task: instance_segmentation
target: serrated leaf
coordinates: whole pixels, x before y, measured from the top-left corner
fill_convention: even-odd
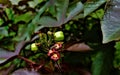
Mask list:
[[[84,17],[85,17],[95,10],[100,6],[106,2],[108,0],[95,0],[97,1],[93,1],[85,3],[84,8]]]
[[[57,21],[54,19],[48,16],[44,16],[40,18],[39,23],[40,24],[44,26],[45,27],[56,27],[57,25]]]
[[[66,22],[70,20],[74,17],[79,13],[83,11],[83,4],[80,2],[79,2],[75,5],[77,6],[73,8],[73,11],[72,9],[68,15],[67,20],[66,18]]]
[[[101,27],[103,35],[103,43],[107,43],[114,40],[119,40],[120,38],[120,22],[119,18],[120,20],[119,12],[120,14],[119,8],[120,10],[120,4],[119,6],[120,2],[120,1],[116,1],[118,0],[114,1],[116,0],[113,1],[114,5],[115,6],[110,6],[112,7],[108,8],[106,14],[104,16],[103,21],[101,21],[101,25],[102,23]]]

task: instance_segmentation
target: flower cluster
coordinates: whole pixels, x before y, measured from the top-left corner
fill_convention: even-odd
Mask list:
[[[60,59],[60,52],[58,51],[62,48],[62,44],[63,43],[59,42],[55,44],[54,44],[48,52],[48,54],[47,54],[50,58],[51,60],[56,61]]]

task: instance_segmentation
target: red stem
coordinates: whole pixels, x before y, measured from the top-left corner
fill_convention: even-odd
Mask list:
[[[33,64],[37,64],[31,60],[28,59],[19,55],[18,54],[18,58],[19,58],[27,62]]]

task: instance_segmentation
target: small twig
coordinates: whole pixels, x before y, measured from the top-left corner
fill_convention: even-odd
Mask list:
[[[18,54],[18,58],[19,58],[27,62],[32,64],[36,64],[36,63],[26,58],[19,55]]]

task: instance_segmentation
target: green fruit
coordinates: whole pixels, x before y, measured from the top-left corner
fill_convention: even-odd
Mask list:
[[[54,33],[54,38],[56,41],[60,41],[64,40],[64,33],[62,31],[58,31]]]
[[[31,51],[37,51],[38,49],[38,48],[35,43],[32,43],[31,46]]]

